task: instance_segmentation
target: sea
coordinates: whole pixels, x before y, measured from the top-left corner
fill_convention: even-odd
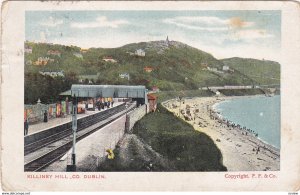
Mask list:
[[[214,105],[214,109],[221,113],[222,117],[227,119],[231,121],[244,127],[244,126],[258,133],[258,138],[267,143],[279,149],[280,149],[280,95],[269,97],[260,96],[252,97],[243,97],[235,99],[223,101]]]

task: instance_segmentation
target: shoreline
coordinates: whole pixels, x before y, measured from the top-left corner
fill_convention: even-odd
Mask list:
[[[227,167],[228,171],[269,171],[267,170],[278,171],[280,168],[280,150],[277,148],[267,143],[248,132],[219,121],[218,117],[212,117],[209,110],[216,104],[227,100],[239,98],[245,98],[258,97],[261,95],[256,95],[254,96],[241,96],[219,97],[197,97],[190,99],[185,99],[183,105],[182,103],[180,108],[180,102],[174,99],[163,102],[162,105],[179,117],[192,125],[195,130],[202,132],[210,136],[221,152],[223,157],[223,164]]]
[[[227,100],[223,100],[215,103],[211,106],[212,111],[217,114],[220,118],[218,119],[222,120],[223,119],[232,123],[234,123],[235,122],[231,121],[225,117],[218,111],[216,107],[221,103],[235,99],[239,99],[241,98],[237,98],[241,96],[239,96],[237,97],[231,98],[230,99],[228,98]],[[259,133],[258,136],[255,138],[258,139],[262,142],[270,147],[271,147],[275,150],[278,150],[279,153],[280,150],[281,149],[264,140],[260,137],[259,138]],[[245,96],[245,98],[251,98],[260,97],[264,97],[266,96],[257,95],[255,96]],[[245,130],[248,128],[246,126],[246,129],[239,128],[241,129],[238,130],[245,132],[243,133],[248,132],[248,133],[250,132]],[[255,132],[252,132],[254,133],[250,133],[253,135],[255,135]],[[235,123],[236,125],[240,125],[241,124]],[[251,130],[250,127],[249,129]]]

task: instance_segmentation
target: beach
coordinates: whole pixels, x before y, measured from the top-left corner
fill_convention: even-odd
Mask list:
[[[173,99],[162,103],[167,109],[193,126],[195,130],[202,132],[210,136],[221,152],[223,157],[223,165],[227,167],[228,171],[276,171],[280,170],[280,151],[271,145],[262,141],[252,133],[238,126],[238,124],[233,125],[222,119],[220,115],[213,109],[213,105],[220,102],[234,98],[248,98],[252,97],[238,96],[240,97],[206,97],[185,99],[180,101]]]

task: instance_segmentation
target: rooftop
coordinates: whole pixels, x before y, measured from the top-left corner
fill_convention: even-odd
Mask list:
[[[120,97],[141,98],[145,98],[146,87],[141,85],[134,86],[124,85],[80,85],[76,84],[71,86],[71,95],[75,95],[78,97]]]

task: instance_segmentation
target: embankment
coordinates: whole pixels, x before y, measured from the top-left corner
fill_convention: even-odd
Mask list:
[[[203,133],[196,131],[193,126],[178,118],[172,113],[159,104],[156,112],[148,114],[136,123],[133,128],[133,136],[126,137],[120,142],[115,150],[116,158],[113,160],[106,160],[101,166],[99,171],[167,171],[227,171],[226,167],[222,163],[222,154],[210,137]]]

